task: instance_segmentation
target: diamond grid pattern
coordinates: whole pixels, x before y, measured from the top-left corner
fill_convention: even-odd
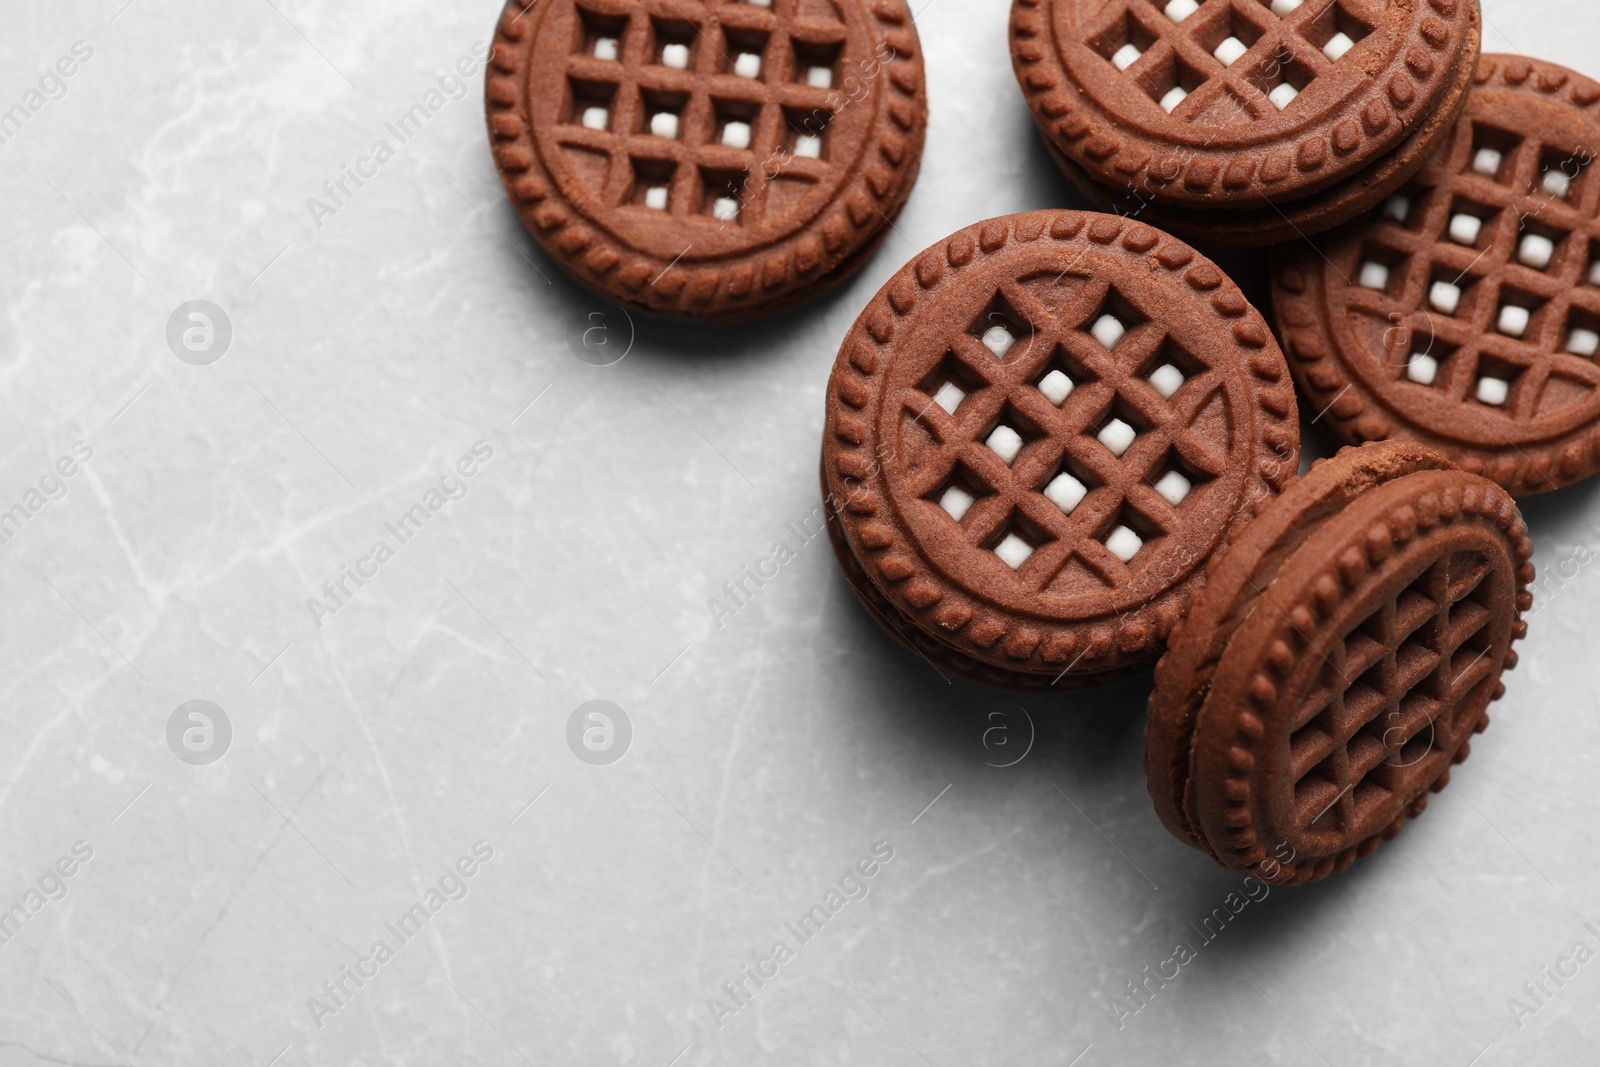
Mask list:
[[[1003,283],[990,307],[1004,307],[1023,324],[1016,332],[1024,336],[1002,361],[970,330],[953,336],[939,372],[901,395],[903,412],[929,430],[938,447],[913,477],[910,488],[917,495],[936,503],[952,483],[974,498],[958,522],[972,547],[991,550],[1015,535],[1033,548],[1014,570],[1024,588],[1041,591],[1075,558],[1113,589],[1128,584],[1138,563],[1137,553],[1125,562],[1115,549],[1129,541],[1116,530],[1126,526],[1145,544],[1177,529],[1191,495],[1174,505],[1153,484],[1179,464],[1196,483],[1223,474],[1229,457],[1192,424],[1222,387],[1219,377],[1193,357],[1183,357],[1194,370],[1169,398],[1146,379],[1154,367],[1169,365],[1176,347],[1159,321],[1137,312],[1103,279],[1089,279],[1068,299],[1046,302],[1015,282]],[[932,400],[933,383],[953,370],[973,387],[953,415]],[[1089,331],[1108,308],[1119,307],[1133,324],[1109,351]],[[999,424],[1024,428],[1025,445],[1009,464],[984,443]],[[1096,437],[1112,418],[1120,417],[1136,426],[1137,438],[1118,457]],[[1067,511],[1044,493],[1065,472],[1081,477],[1088,492]],[[1041,391],[1040,382],[1065,366],[1076,384],[1059,405]],[[985,326],[993,311],[978,320]]]
[[[575,48],[565,59],[572,104],[554,134],[561,146],[603,154],[610,160],[601,199],[609,206],[646,202],[645,184],[667,188],[665,212],[676,217],[703,216],[744,225],[759,224],[765,214],[773,160],[781,159],[784,179],[818,182],[832,172],[825,149],[832,112],[829,87],[809,83],[817,57],[838,56],[848,36],[842,21],[797,17],[799,0],[772,0],[771,8],[724,0],[706,6],[683,4],[669,18],[652,17],[641,3],[616,29],[575,33]],[[677,116],[676,139],[651,135],[651,117],[662,112]],[[584,123],[584,111],[600,102],[610,114],[605,129],[593,129]],[[759,77],[749,78],[736,73],[742,54],[761,54]],[[593,55],[597,39],[617,40],[617,61]],[[605,25],[607,16],[589,16],[579,7],[580,22]],[[729,219],[730,207],[718,200],[736,203],[736,215]],[[687,60],[676,47],[689,46]],[[668,64],[683,60],[686,70]]]
[[[1426,373],[1407,377],[1458,402],[1489,404],[1517,422],[1571,403],[1600,387],[1600,368],[1579,337],[1600,327],[1600,289],[1587,278],[1600,243],[1600,184],[1587,173],[1565,183],[1546,183],[1554,161],[1581,160],[1583,145],[1565,148],[1479,122],[1459,122],[1449,150],[1420,175],[1412,189],[1367,223],[1369,236],[1361,262],[1389,261],[1391,278],[1384,292],[1352,285],[1342,291],[1346,307],[1388,327],[1405,326],[1384,336],[1405,342],[1406,351],[1388,351],[1384,362],[1402,376],[1415,353],[1427,354]],[[1465,212],[1483,220],[1475,241],[1463,244],[1448,235],[1452,220]],[[1459,295],[1452,313],[1435,295],[1437,284],[1452,286]],[[1478,158],[1488,142],[1500,158],[1492,168]],[[1526,254],[1529,236],[1537,254],[1549,242],[1550,255]]]
[[[1387,0],[1311,0],[1280,16],[1267,0],[1210,0],[1175,23],[1167,13],[1168,0],[1127,0],[1110,6],[1087,43],[1178,119],[1198,123],[1257,121],[1278,113],[1316,78],[1330,72],[1382,19]],[[1193,6],[1176,0],[1175,15]],[[1332,43],[1336,60],[1323,50]],[[1280,89],[1291,85],[1295,94]]]
[[[1425,758],[1433,752],[1452,751],[1471,723],[1444,713],[1451,708],[1471,709],[1464,697],[1493,673],[1495,666],[1476,640],[1491,620],[1490,611],[1477,600],[1490,563],[1476,552],[1456,552],[1436,560],[1423,574],[1327,650],[1320,678],[1291,721],[1290,760],[1298,825],[1303,829],[1350,831],[1366,812],[1392,794],[1409,792],[1419,778],[1436,772]]]

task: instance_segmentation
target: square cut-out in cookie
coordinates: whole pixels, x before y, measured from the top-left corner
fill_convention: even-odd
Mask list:
[[[1271,0],[1270,9],[1273,13],[1281,17],[1291,14],[1300,8],[1305,0]]]
[[[764,32],[723,24],[723,46],[721,50],[721,70],[725,73],[751,80],[759,79],[762,74],[769,36]]]
[[[1585,275],[1587,282],[1591,285],[1600,286],[1600,255],[1597,255],[1590,263]]]
[[[1127,333],[1127,328],[1122,321],[1110,312],[1102,314],[1095,319],[1090,328],[1090,333],[1101,346],[1109,351],[1114,348],[1117,343]]]
[[[1171,399],[1183,385],[1187,379],[1182,370],[1170,363],[1162,363],[1151,372],[1146,380],[1164,399]]]
[[[699,25],[686,19],[652,16],[649,21],[651,34],[650,53],[658,65],[679,70],[689,70],[692,64],[694,47],[700,32]]]
[[[1358,272],[1357,283],[1361,287],[1383,292],[1387,289],[1390,277],[1390,266],[1382,262],[1370,259],[1362,262]]]
[[[1533,182],[1533,190],[1555,200],[1575,202],[1580,199],[1577,189],[1584,179],[1597,147],[1592,145],[1584,146],[1576,151],[1568,151],[1555,145],[1549,145],[1542,149],[1538,171]]]
[[[1499,182],[1507,181],[1511,176],[1514,156],[1522,142],[1521,135],[1515,130],[1478,121],[1473,124],[1471,149],[1467,159],[1466,171]]]
[[[920,400],[912,404],[912,408],[920,408],[919,415],[935,405],[948,415],[955,416],[965,398],[983,389],[986,384],[952,351],[947,351],[945,355],[917,385],[918,390],[929,399],[925,407]]]
[[[1439,369],[1439,360],[1432,355],[1425,353],[1412,353],[1406,366],[1405,375],[1409,380],[1418,384],[1431,386],[1436,382]]]
[[[661,65],[678,70],[687,70],[690,64],[691,56],[689,44],[677,42],[671,42],[662,46],[660,59]]]
[[[670,140],[675,140],[679,137],[680,121],[678,114],[668,111],[657,111],[650,115],[648,125],[649,131],[652,136]]]
[[[785,112],[787,128],[787,149],[793,156],[810,159],[823,159],[825,154],[825,136],[833,117],[830,112],[820,109],[809,111],[790,110]]]
[[[1136,17],[1129,6],[1109,7],[1102,14],[1113,13],[1113,17],[1097,21],[1092,17],[1083,24],[1084,42],[1094,51],[1120,71],[1125,71],[1131,67],[1154,45],[1156,38],[1145,24],[1142,17]]]
[[[1123,563],[1130,562],[1143,546],[1143,540],[1136,532],[1126,525],[1119,524],[1112,529],[1104,541],[1105,547]]]
[[[701,211],[719,222],[728,223],[742,221],[745,192],[748,175],[743,171],[707,169],[701,171]]]
[[[843,42],[818,43],[791,36],[791,64],[788,80],[811,88],[830,89],[839,83],[839,63]]]
[[[1524,265],[1540,270],[1546,269],[1554,257],[1556,249],[1555,241],[1549,237],[1538,233],[1528,233],[1523,236],[1517,247],[1517,260]]]
[[[933,401],[948,414],[954,415],[960,404],[967,394],[961,387],[951,381],[946,381],[939,386],[933,397]]]
[[[617,86],[609,83],[575,79],[569,80],[569,102],[565,120],[569,123],[596,130],[608,130],[611,125],[613,107]]]
[[[1412,204],[1411,198],[1403,194],[1394,194],[1384,201],[1381,211],[1382,217],[1386,218],[1403,225],[1407,220]]]
[[[1475,398],[1481,403],[1491,406],[1504,406],[1509,396],[1510,388],[1510,382],[1501,378],[1489,376],[1482,376],[1477,381],[1474,393]]]
[[[1492,178],[1497,176],[1504,160],[1503,153],[1496,149],[1486,147],[1476,149],[1472,158],[1471,168],[1475,173]]]
[[[1591,329],[1579,326],[1571,329],[1568,333],[1563,347],[1566,352],[1577,355],[1588,357],[1594,357],[1600,350],[1600,330]]]
[[[1075,384],[1071,378],[1060,369],[1052,369],[1043,376],[1036,385],[1039,390],[1054,406],[1060,406],[1067,398],[1075,388]]]
[[[1268,93],[1268,99],[1278,110],[1282,111],[1289,107],[1299,95],[1299,89],[1289,82],[1282,82],[1273,87]]]
[[[622,51],[622,43],[628,28],[628,18],[624,16],[602,14],[579,7],[577,11],[581,31],[576,46],[576,54],[589,56],[602,61],[614,62],[620,59]]]
[[[1463,212],[1457,212],[1450,217],[1447,233],[1450,239],[1457,243],[1468,246],[1475,246],[1483,225],[1483,220],[1477,216]]]
[[[1558,170],[1544,170],[1540,180],[1540,187],[1545,194],[1557,199],[1565,199],[1570,191],[1572,180],[1565,172]]]
[[[743,121],[735,120],[724,123],[720,139],[720,143],[725,146],[741,149],[748,149],[752,141],[752,129],[750,123]]]
[[[1111,63],[1120,71],[1125,71],[1141,58],[1143,53],[1133,42],[1128,42],[1119,47],[1110,58]]]
[[[1137,432],[1134,427],[1119,417],[1113,417],[1098,431],[1097,438],[1114,456],[1121,457],[1137,438]]]
[[[666,212],[670,207],[672,188],[677,168],[671,160],[634,158],[632,162],[633,178],[631,201],[634,205],[652,210]]]
[[[939,505],[955,522],[960,522],[977,498],[959,484],[951,483],[939,497]]]
[[[1020,569],[1023,564],[1034,552],[1034,546],[1014,532],[1008,532],[992,550],[999,558],[1014,570]]]
[[[1169,0],[1163,6],[1163,11],[1167,18],[1175,24],[1180,24],[1199,10],[1199,4],[1194,0]]]
[[[1591,358],[1600,353],[1600,316],[1574,308],[1568,316],[1561,347],[1566,353]]]
[[[1207,81],[1208,72],[1196,68],[1181,54],[1168,50],[1159,62],[1152,63],[1147,60],[1134,68],[1133,81],[1158,106],[1169,114],[1179,107],[1188,96]]]
[[[985,445],[1008,465],[1012,464],[1024,446],[1025,442],[1021,434],[1008,424],[1002,422],[993,430],[985,441]]]
[[[1454,282],[1442,280],[1434,280],[1430,285],[1428,293],[1428,303],[1435,310],[1447,315],[1454,315],[1460,306],[1463,294],[1462,288]]]
[[[1246,43],[1235,36],[1229,35],[1222,40],[1213,51],[1214,57],[1226,67],[1230,67],[1236,62],[1247,54],[1249,47]]]
[[[1175,507],[1183,502],[1193,488],[1191,480],[1178,470],[1169,468],[1154,484],[1154,488],[1167,502]]]
[[[1065,514],[1071,514],[1088,493],[1088,487],[1070,472],[1061,471],[1043,488],[1043,494]]]
[[[1334,33],[1322,47],[1323,54],[1331,61],[1337,62],[1345,56],[1355,45],[1355,40],[1342,30]]]
[[[1520,338],[1526,335],[1533,314],[1529,308],[1511,303],[1505,303],[1500,307],[1496,320],[1496,328],[1499,332],[1508,336]]]
[[[985,330],[980,339],[996,358],[1003,360],[1017,342],[1017,338],[1006,324],[996,323]]]
[[[1033,331],[1026,319],[1015,311],[1002,295],[996,293],[983,313],[974,322],[968,331],[997,359],[1003,361],[1022,353],[1018,345],[1024,345],[1032,339]]]
[[[1360,6],[1337,2],[1324,5],[1299,27],[1301,33],[1309,43],[1319,49],[1327,60],[1338,64],[1372,32],[1373,27],[1367,20],[1372,15]]]

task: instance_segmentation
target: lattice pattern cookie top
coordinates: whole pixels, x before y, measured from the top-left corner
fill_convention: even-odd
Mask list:
[[[1258,314],[1217,268],[1176,239],[1114,217],[1072,212],[1036,212],[985,222],[956,234],[903,269],[865,310],[843,345],[830,385],[824,453],[825,478],[851,548],[881,592],[922,629],[976,660],[1020,672],[1087,673],[1112,670],[1157,654],[1205,560],[1295,470],[1298,440],[1294,399],[1280,357]]]
[[[1055,147],[1110,188],[1174,204],[1247,208],[1298,199],[1360,171],[1391,150],[1445,101],[1458,66],[1471,66],[1479,46],[1477,0],[1022,0],[1014,0],[1011,27],[1015,70],[1043,132]]]
[[[486,92],[491,138],[508,191],[531,232],[568,270],[616,300],[653,309],[702,316],[746,315],[791,303],[860,263],[859,254],[878,238],[905,201],[918,168],[926,119],[920,46],[902,0],[511,0],[500,22]]]
[[[1487,723],[1486,705],[1504,691],[1499,675],[1516,662],[1510,645],[1526,631],[1519,615],[1531,605],[1531,545],[1511,497],[1488,480],[1457,470],[1419,446],[1385,442],[1347,450],[1287,490],[1227,554],[1213,561],[1207,584],[1159,667],[1147,735],[1147,772],[1159,815],[1176,834],[1233,868],[1281,882],[1305,882],[1343,868],[1397,832],[1448,780],[1450,766],[1466,758],[1469,736]]]
[[[1412,181],[1369,217],[1309,246],[1283,250],[1273,271],[1276,320],[1297,375],[1317,409],[1327,407],[1331,426],[1347,441],[1400,437],[1422,441],[1521,495],[1566,485],[1600,469],[1600,181],[1594,160],[1600,149],[1600,85],[1563,68],[1510,56],[1484,56],[1465,112],[1448,144]]]

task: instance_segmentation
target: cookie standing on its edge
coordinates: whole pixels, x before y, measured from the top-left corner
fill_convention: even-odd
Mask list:
[[[1387,442],[1346,449],[1286,489],[1208,568],[1207,579],[1157,667],[1146,737],[1146,772],[1156,811],[1171,832],[1231,869],[1284,884],[1317,880],[1369,854],[1448,783],[1451,765],[1467,758],[1470,736],[1487,726],[1487,704],[1505,692],[1500,676],[1517,662],[1511,643],[1525,635],[1533,570],[1526,528],[1512,498],[1493,482],[1451,467],[1444,458],[1418,445]]]
[[[1558,488],[1600,471],[1600,170],[1600,84],[1557,65],[1510,56],[1484,55],[1465,112],[1448,143],[1413,180],[1372,215],[1310,243],[1285,247],[1273,254],[1273,306],[1280,337],[1307,401],[1346,442],[1391,438],[1419,441],[1520,495]]]
[[[524,223],[554,260],[601,295],[635,308],[702,318],[747,318],[787,309],[826,290],[858,269],[882,241],[911,191],[921,162],[927,112],[920,42],[904,0],[510,0],[497,27],[486,87],[489,132],[503,182]]]
[[[1261,316],[1217,267],[1181,241],[1125,219],[1083,212],[1041,211],[988,220],[954,234],[905,266],[867,306],[843,344],[829,382],[822,460],[824,496],[836,553],[858,596],[888,630],[944,671],[1002,687],[1043,689],[1130,670],[1158,656],[1212,553],[1227,543],[1297,470],[1299,440],[1295,399],[1283,360]]]
[[[1478,0],[1418,0],[1413,5],[1354,0],[1013,0],[1011,30],[1014,69],[1048,147],[1065,174],[1096,204],[1200,242],[1257,246],[1327,229],[1371,207],[1413,173],[1448,132],[1463,104],[1482,40]]]

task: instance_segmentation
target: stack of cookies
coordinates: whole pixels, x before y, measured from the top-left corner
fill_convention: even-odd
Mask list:
[[[1104,212],[1037,211],[970,224],[909,261],[866,306],[844,340],[828,383],[820,478],[832,545],[855,597],[894,640],[947,676],[1033,693],[1083,686],[1154,668],[1145,765],[1156,813],[1175,835],[1229,868],[1282,884],[1317,880],[1372,852],[1445,785],[1504,690],[1531,603],[1532,545],[1513,497],[1567,486],[1600,470],[1600,84],[1551,63],[1481,53],[1477,0],[1014,0],[1010,28],[1015,73],[1055,163]],[[847,277],[875,251],[916,181],[927,114],[920,45],[904,0],[510,0],[500,23],[486,89],[491,143],[511,201],[550,256],[584,284],[632,308],[706,319],[746,318],[786,310]],[[1273,247],[1271,325],[1219,267],[1187,242]],[[1300,406],[1350,447],[1300,474]]]
[[[1015,0],[1011,21],[1013,65],[1041,132],[1062,170],[1093,202],[1198,242],[1256,246],[1319,232],[1359,215],[1399,188],[1449,135],[1467,99],[1482,33],[1476,0],[1420,0],[1413,4],[1387,4],[1376,0]]]

